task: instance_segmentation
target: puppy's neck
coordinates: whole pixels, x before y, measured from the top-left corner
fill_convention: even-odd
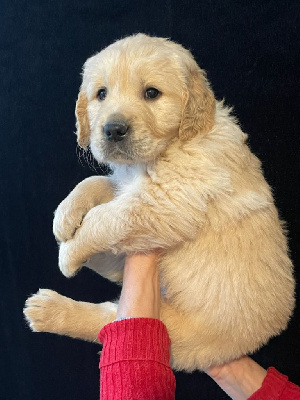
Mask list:
[[[144,163],[139,163],[141,164],[134,164],[130,165],[126,164],[111,164],[110,166],[113,172],[113,174],[111,178],[118,187],[129,184],[135,181],[143,176],[147,173],[147,168],[148,164]]]

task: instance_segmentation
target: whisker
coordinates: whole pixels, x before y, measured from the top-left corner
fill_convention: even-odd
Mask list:
[[[94,158],[92,153],[89,147],[86,149],[84,149],[77,145],[76,150],[76,154],[79,162],[82,167],[88,166],[90,170],[91,170],[98,175],[107,175],[111,172],[109,168],[106,164],[100,163]]]

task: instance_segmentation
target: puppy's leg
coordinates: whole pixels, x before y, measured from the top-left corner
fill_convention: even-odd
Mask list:
[[[203,320],[196,315],[188,315],[171,306],[163,301],[161,309],[161,319],[166,325],[171,341],[171,366],[176,370],[183,370],[191,372],[197,369],[204,371],[213,366],[220,365],[242,356],[254,349],[241,348],[240,341],[236,341],[235,338],[228,336],[227,331],[223,332],[218,327],[210,326]]]
[[[112,186],[109,178],[100,176],[94,176],[86,179],[78,184],[73,190],[59,205],[55,213],[53,224],[53,232],[58,241],[66,241],[72,238],[77,230],[80,226],[84,217],[89,210],[97,205],[106,203],[112,200],[114,196]]]
[[[109,302],[99,304],[95,304],[75,301],[71,299],[61,295],[54,291],[46,289],[40,289],[36,294],[28,298],[25,304],[24,313],[30,327],[34,332],[47,332],[59,334],[94,342],[97,342],[97,336],[102,327],[116,318],[117,304]]]
[[[166,201],[169,206],[169,210],[153,197],[149,196],[149,204],[138,197],[133,197],[129,194],[116,197],[108,203],[99,205],[91,209],[84,218],[80,227],[72,239],[61,243],[59,253],[59,266],[63,274],[68,277],[73,276],[91,256],[97,253],[110,251],[116,254],[138,252],[147,252],[159,248],[169,248],[195,236],[198,228],[203,221],[199,215],[195,223],[192,218],[185,217],[189,212],[181,212],[177,213],[178,209],[177,205]],[[161,194],[161,197],[172,198],[172,193]]]

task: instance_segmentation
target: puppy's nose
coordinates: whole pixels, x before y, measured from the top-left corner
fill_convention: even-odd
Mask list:
[[[129,127],[125,122],[119,121],[117,122],[111,122],[107,123],[104,127],[104,133],[107,140],[116,142],[124,139],[128,131]]]

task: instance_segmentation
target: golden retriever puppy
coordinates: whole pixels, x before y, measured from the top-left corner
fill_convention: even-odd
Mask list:
[[[284,230],[274,204],[271,191],[262,174],[260,161],[247,148],[247,135],[242,132],[236,120],[222,102],[217,102],[203,72],[187,50],[168,40],[139,34],[118,41],[87,60],[84,66],[83,79],[76,107],[78,144],[83,148],[90,148],[96,160],[109,164],[114,173],[107,177],[91,177],[81,182],[59,206],[54,217],[54,234],[61,243],[59,253],[59,266],[64,275],[73,276],[84,263],[112,281],[121,281],[125,254],[162,249],[159,265],[162,298],[161,319],[166,324],[171,340],[172,367],[179,370],[205,369],[253,352],[286,327],[294,306],[294,278]],[[96,342],[99,330],[115,318],[117,305],[113,303],[93,304],[77,302],[45,288],[27,300],[25,313],[33,330],[53,332]]]

